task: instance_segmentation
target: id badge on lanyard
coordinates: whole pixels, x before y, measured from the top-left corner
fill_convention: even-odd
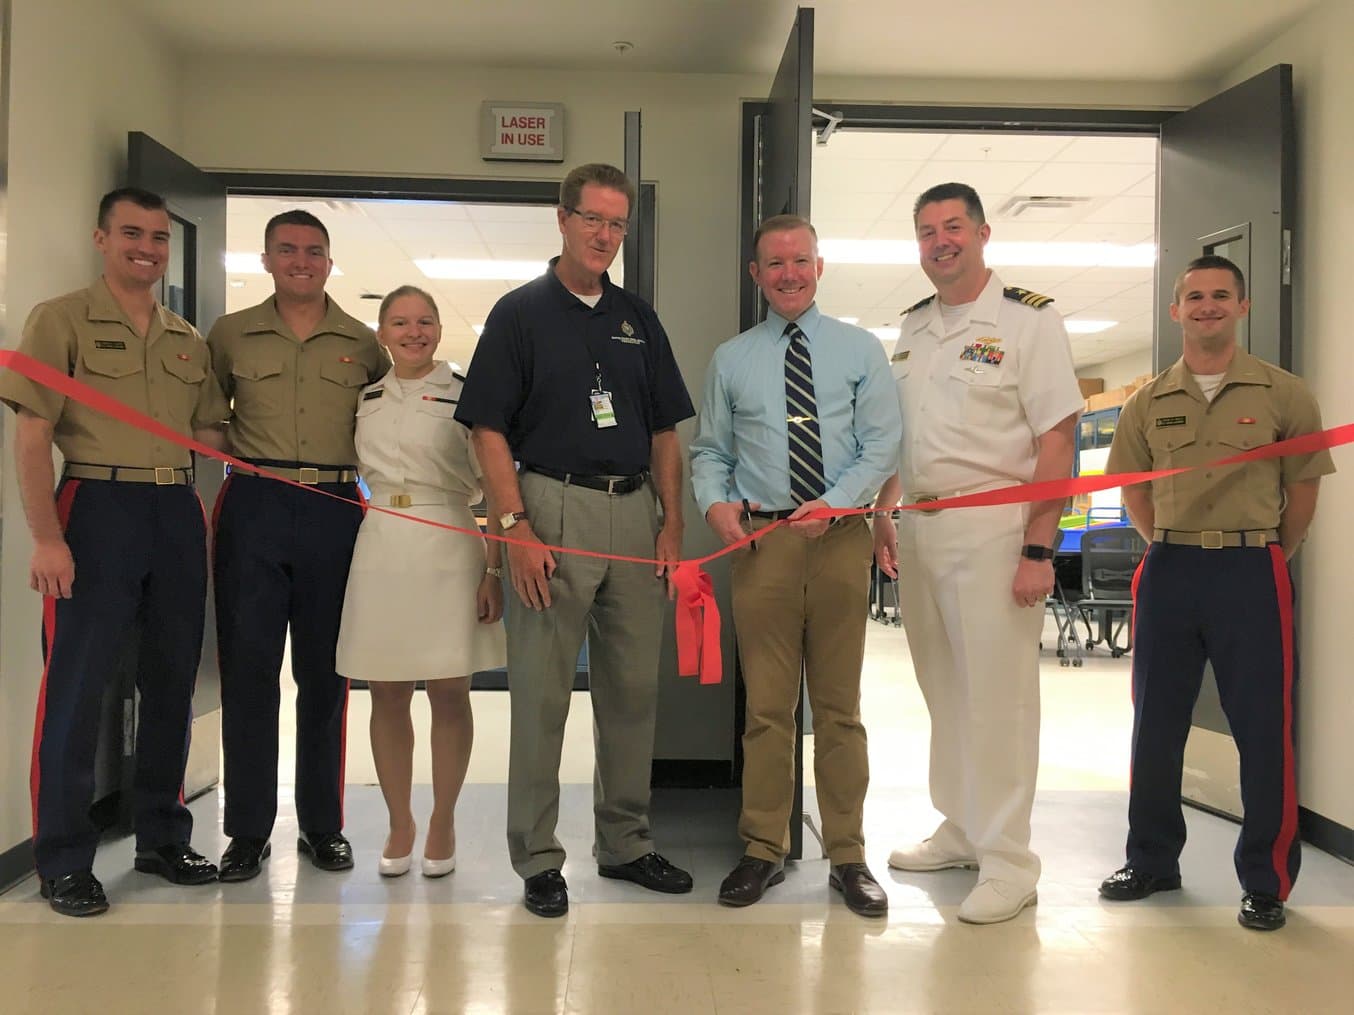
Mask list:
[[[617,423],[611,392],[607,391],[603,387],[599,363],[595,363],[595,386],[589,395],[591,416],[597,428],[601,429],[615,427]]]

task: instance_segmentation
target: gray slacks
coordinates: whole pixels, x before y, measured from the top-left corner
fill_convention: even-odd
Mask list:
[[[516,873],[524,879],[564,864],[565,852],[555,833],[559,809],[559,764],[577,659],[585,634],[590,636],[590,678],[595,737],[594,812],[597,863],[626,864],[653,850],[648,817],[664,589],[652,566],[557,554],[558,567],[550,581],[551,607],[539,612],[524,606],[509,589],[506,617],[509,695],[511,708],[507,827],[510,858]],[[534,532],[544,543],[647,558],[653,557],[657,525],[656,497],[650,485],[617,497],[524,471],[520,477],[523,502]]]

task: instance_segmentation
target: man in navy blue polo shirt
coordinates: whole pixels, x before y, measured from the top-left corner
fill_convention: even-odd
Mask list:
[[[514,543],[506,549],[511,582],[519,600],[506,615],[511,713],[508,838],[512,866],[525,881],[524,904],[535,915],[554,917],[568,912],[567,886],[560,871],[566,854],[555,834],[559,802],[559,763],[576,662],[585,634],[590,633],[591,696],[596,726],[595,837],[599,874],[665,893],[689,893],[693,880],[653,850],[648,818],[663,588],[661,580],[671,569],[551,553],[540,543],[676,562],[682,544],[681,451],[674,426],[695,413],[663,329],[650,305],[613,285],[606,274],[627,232],[636,187],[614,166],[590,163],[572,170],[562,183],[557,218],[564,246],[544,274],[500,299],[487,318],[461,397],[456,418],[471,428],[490,503]]]

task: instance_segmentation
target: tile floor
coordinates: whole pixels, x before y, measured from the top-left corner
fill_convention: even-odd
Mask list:
[[[1098,901],[1094,886],[1121,858],[1129,723],[1126,661],[1092,657],[1082,670],[1061,668],[1045,653],[1044,730],[1034,841],[1045,862],[1039,906],[1006,925],[970,928],[954,916],[975,875],[967,871],[906,875],[885,871],[890,846],[928,833],[935,819],[925,793],[927,723],[900,631],[871,623],[863,694],[873,773],[866,820],[869,859],[891,896],[888,921],[866,921],[848,913],[826,886],[826,861],[806,858],[757,906],[733,912],[713,903],[718,882],[742,850],[734,834],[738,796],[730,791],[659,791],[653,819],[660,848],[695,874],[692,896],[655,898],[630,885],[598,879],[590,863],[591,728],[586,696],[575,695],[562,773],[565,786],[560,833],[572,856],[566,867],[573,905],[568,918],[547,922],[526,914],[502,845],[507,698],[496,692],[476,693],[477,750],[458,816],[458,871],[444,881],[378,879],[374,868],[384,832],[384,812],[365,745],[365,696],[355,693],[350,714],[348,830],[358,852],[358,869],[337,876],[296,864],[294,813],[285,798],[265,876],[245,885],[177,888],[129,869],[131,843],[117,839],[102,846],[97,869],[115,904],[108,916],[79,923],[50,914],[31,879],[0,898],[0,1013],[627,1012],[1347,1012],[1354,1006],[1354,869],[1308,849],[1285,931],[1264,936],[1238,928],[1231,851],[1235,825],[1188,810],[1190,838],[1184,858],[1185,891],[1119,907]],[[219,795],[211,792],[194,803],[200,849],[219,853]],[[418,805],[426,812],[431,789],[418,786]]]

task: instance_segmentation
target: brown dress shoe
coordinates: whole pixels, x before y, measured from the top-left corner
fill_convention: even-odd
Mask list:
[[[832,866],[829,878],[830,887],[842,893],[846,906],[854,913],[868,917],[879,917],[887,915],[888,905],[887,896],[864,863],[849,863]]]
[[[785,876],[783,864],[745,855],[721,884],[718,899],[720,904],[736,907],[748,906],[760,900],[768,888],[784,881]]]

